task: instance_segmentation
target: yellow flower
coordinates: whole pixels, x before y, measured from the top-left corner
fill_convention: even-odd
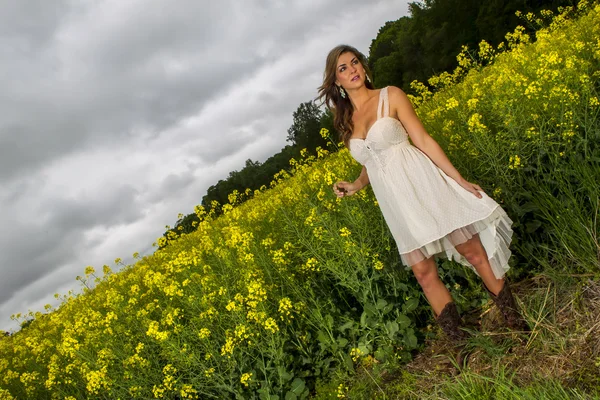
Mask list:
[[[340,383],[337,390],[337,397],[340,398],[345,398],[345,391],[349,390],[347,389],[349,388],[342,383]]]
[[[229,359],[231,354],[232,354],[235,347],[235,342],[234,338],[230,337],[227,337],[225,342],[221,349],[221,355],[223,356],[227,355]]]
[[[319,226],[313,229],[313,235],[318,239],[322,239],[323,237],[324,231],[325,231],[323,227]]]
[[[159,323],[156,321],[151,321],[148,327],[146,334],[151,337],[159,341],[163,341],[167,339],[169,335],[169,331],[160,331],[159,328]]]
[[[575,132],[571,131],[573,130],[570,130],[562,132],[562,135],[563,139],[568,140],[575,135]]]
[[[243,373],[239,381],[246,387],[248,387],[253,374],[254,373]]]
[[[111,268],[107,265],[104,265],[103,268],[103,273],[104,275],[108,275],[112,273],[112,272]]]
[[[198,334],[199,338],[202,339],[206,338],[211,335],[209,334],[211,333],[209,329],[205,328],[201,328],[199,333]]]
[[[481,122],[482,116],[478,113],[474,113],[469,119],[468,124],[468,128],[470,132],[481,132],[486,130],[488,128]]]
[[[264,323],[264,328],[272,333],[275,333],[280,330],[279,329],[275,320],[274,319],[270,317],[271,318],[266,319]]]
[[[313,257],[309,257],[311,258],[307,259],[306,263],[301,266],[301,270],[305,272],[314,271],[320,271],[320,268],[316,265],[318,265],[318,260]]]
[[[271,247],[274,243],[275,245],[275,240],[273,238],[267,237],[261,241],[261,245],[265,246],[266,247]]]
[[[379,260],[379,253],[375,253],[377,254],[373,254],[372,259],[373,265],[376,270],[382,270],[384,267],[383,261]],[[367,254],[368,256],[368,251]]]
[[[285,257],[285,253],[282,249],[279,249],[275,250],[271,250],[272,259],[275,264],[284,265],[288,262],[286,261]]]
[[[351,235],[351,231],[346,227],[344,227],[340,229],[340,236],[347,237]]]
[[[449,98],[446,103],[446,108],[447,110],[451,110],[459,106],[459,102],[453,97]]]
[[[479,44],[479,50],[478,54],[481,60],[489,59],[493,59],[494,54],[494,50],[492,46],[484,40],[482,40]]]
[[[285,315],[287,317],[289,316],[294,317],[291,314],[290,309],[291,311],[293,307],[290,299],[286,297],[284,297],[279,301],[279,305],[278,312],[283,315],[280,317],[283,321]]]
[[[226,309],[229,311],[236,311],[238,309],[236,304],[235,301],[231,301],[227,304]]]
[[[467,106],[469,110],[475,109],[479,101],[480,100],[476,98],[472,98],[467,101]]]
[[[520,167],[521,165],[521,160],[519,156],[517,155],[513,155],[515,156],[510,156],[509,161],[509,169],[516,169]]]
[[[181,396],[181,398],[187,399],[191,399],[196,398],[195,394],[198,392],[189,384],[183,384],[179,392]]]
[[[87,382],[86,387],[87,391],[92,394],[98,394],[101,389],[106,389],[109,387],[110,381],[107,376],[107,366],[103,366],[100,370],[94,371],[89,371],[85,377]]]
[[[357,361],[363,353],[362,352],[360,349],[361,348],[352,348],[350,352],[350,356],[352,357],[353,361]]]

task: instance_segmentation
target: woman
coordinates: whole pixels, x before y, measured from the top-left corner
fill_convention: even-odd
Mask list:
[[[327,58],[323,83],[319,90],[319,96],[334,113],[334,124],[350,153],[363,167],[361,174],[354,182],[339,181],[332,188],[338,197],[350,196],[370,183],[385,219],[396,241],[403,263],[411,268],[433,310],[439,324],[447,336],[458,343],[463,343],[467,333],[461,329],[462,321],[449,292],[438,276],[435,258],[448,257],[471,268],[481,277],[486,288],[502,313],[508,326],[514,329],[526,330],[527,326],[519,314],[508,283],[503,277],[508,268],[509,247],[512,236],[511,220],[502,208],[477,185],[464,179],[451,163],[439,145],[425,130],[405,93],[394,85],[379,90],[373,87],[365,57],[355,47],[340,45],[331,50]]]

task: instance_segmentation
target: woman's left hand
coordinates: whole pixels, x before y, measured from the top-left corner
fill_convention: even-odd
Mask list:
[[[464,180],[459,181],[458,183],[464,188],[475,195],[477,197],[482,199],[482,195],[477,191],[483,191],[479,185],[472,183],[469,182],[463,179]]]

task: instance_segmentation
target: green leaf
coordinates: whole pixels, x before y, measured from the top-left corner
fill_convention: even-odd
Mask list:
[[[416,309],[418,305],[419,302],[417,298],[411,298],[407,300],[404,305],[405,312],[410,312]]]
[[[386,328],[388,332],[388,337],[389,335],[390,339],[393,339],[395,335],[399,330],[399,326],[397,322],[395,321],[388,321],[386,324]]]
[[[386,360],[387,356],[387,355],[384,349],[383,348],[379,348],[375,351],[374,356],[378,361],[383,362]]]
[[[343,332],[348,329],[353,327],[354,323],[354,321],[349,321],[347,322],[338,328],[339,330],[339,331]]]
[[[402,314],[400,314],[396,320],[398,322],[399,328],[399,329],[403,330],[407,328],[411,325],[411,321],[406,315]]]
[[[326,333],[322,331],[318,331],[317,336],[317,338],[320,343],[328,345],[330,342],[330,338]]]
[[[364,306],[364,311],[370,316],[374,316],[378,314],[377,308],[372,304],[368,303],[367,302]]]
[[[348,342],[348,340],[347,339],[343,337],[339,337],[338,339],[338,343],[339,347],[345,347]]]
[[[370,353],[370,348],[365,344],[359,341],[358,348],[361,352],[362,355],[366,355]]]
[[[279,377],[285,382],[286,382],[292,379],[293,375],[285,370],[285,368],[281,366],[280,366],[276,369],[278,369]]]
[[[380,310],[384,308],[388,303],[386,300],[382,299],[378,299],[376,306],[377,309]]]
[[[291,386],[291,392],[292,392],[297,395],[301,394],[304,390],[305,386],[305,381],[299,378],[295,378]]]
[[[394,308],[394,304],[390,303],[382,309],[382,314],[387,314]]]
[[[327,314],[325,317],[325,319],[327,326],[331,329],[333,326],[334,319],[333,318],[331,315]]]
[[[361,327],[366,327],[367,323],[367,313],[368,312],[364,311],[363,312],[361,315],[360,323]]]
[[[354,371],[354,366],[352,358],[346,353],[341,353],[343,359],[346,366],[349,371]]]
[[[417,339],[412,329],[409,329],[406,334],[405,337],[405,341],[406,345],[410,348],[416,348],[417,344]]]
[[[269,394],[269,388],[264,387],[262,388],[257,390],[257,391],[259,394],[259,399],[262,400],[279,400],[279,396],[277,395],[273,395]]]
[[[286,393],[285,400],[297,400],[298,396],[294,393],[290,391],[289,391]]]

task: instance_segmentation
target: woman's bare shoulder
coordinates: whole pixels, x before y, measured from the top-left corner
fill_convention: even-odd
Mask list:
[[[409,98],[405,92],[401,88],[394,86],[388,86],[388,96],[390,104],[391,111],[394,110],[398,116],[399,119],[401,115],[408,113],[414,112],[414,108]]]
[[[406,93],[400,88],[396,86],[391,85],[387,87],[388,95],[390,97],[406,96]]]

